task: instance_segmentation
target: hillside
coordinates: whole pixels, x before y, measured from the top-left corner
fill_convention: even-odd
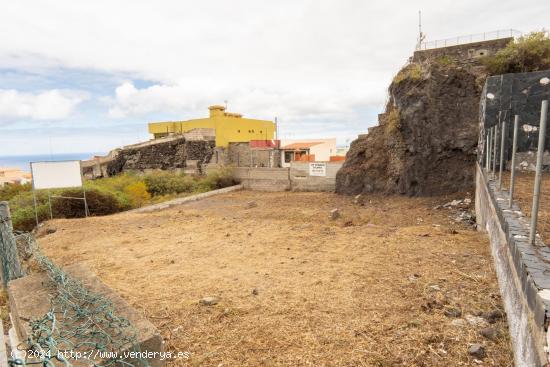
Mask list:
[[[369,134],[361,136],[353,142],[344,165],[337,175],[336,191],[340,194],[355,194],[376,191],[414,195],[436,195],[470,189],[473,185],[474,165],[476,154],[479,99],[485,74],[482,67],[462,65],[433,60],[409,64],[398,73],[389,88],[389,98],[385,112],[379,116],[379,126],[369,129]]]
[[[369,134],[359,136],[351,145],[346,161],[336,177],[336,192],[343,194],[356,194],[375,191],[423,196],[445,194],[473,188],[474,164],[477,152],[480,99],[484,83],[488,75],[544,70],[550,68],[550,38],[545,30],[531,33],[515,39],[507,38],[435,49],[415,51],[411,62],[396,75],[389,88],[389,97],[384,113],[379,116],[379,125],[369,129]]]

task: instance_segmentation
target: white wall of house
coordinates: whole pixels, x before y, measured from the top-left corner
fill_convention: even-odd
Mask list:
[[[331,156],[335,156],[337,152],[336,143],[336,138],[331,138],[327,139],[303,139],[281,140],[281,147],[297,143],[309,143],[316,142],[321,143],[309,147],[309,154],[315,155],[315,161],[329,161]],[[289,167],[290,163],[285,161],[285,156],[284,151],[281,155],[281,167]]]

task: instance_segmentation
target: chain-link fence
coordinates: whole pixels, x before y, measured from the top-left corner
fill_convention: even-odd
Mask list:
[[[148,366],[147,360],[141,358],[142,354],[140,350],[137,331],[127,318],[118,316],[112,302],[102,295],[92,292],[79,281],[66,273],[41,252],[32,235],[26,232],[14,232],[11,224],[9,207],[6,202],[0,202],[0,263],[2,267],[1,275],[5,287],[8,282],[23,276],[24,272],[20,263],[19,254],[34,264],[33,268],[45,273],[50,282],[43,283],[51,297],[42,301],[50,304],[50,309],[45,315],[29,320],[29,330],[28,339],[22,342],[17,349],[32,350],[34,353],[24,353],[25,358],[17,358],[18,353],[13,353],[14,357],[8,360],[10,366],[40,365],[47,366],[83,364],[98,366],[112,366],[116,365],[129,367]],[[15,322],[22,322],[14,316]]]

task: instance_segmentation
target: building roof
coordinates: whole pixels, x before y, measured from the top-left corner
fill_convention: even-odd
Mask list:
[[[272,149],[281,147],[280,146],[280,140],[250,140],[249,145],[251,149],[258,149],[267,148]]]
[[[311,147],[316,145],[323,144],[322,142],[294,142],[296,143],[289,144],[281,148],[281,149],[288,150],[307,149],[311,148]]]

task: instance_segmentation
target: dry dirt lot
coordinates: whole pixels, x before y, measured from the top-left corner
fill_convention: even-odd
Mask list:
[[[191,360],[173,360],[168,365],[210,366],[479,366],[467,352],[472,343],[481,343],[488,351],[482,366],[512,366],[512,356],[505,318],[488,325],[484,313],[501,309],[502,305],[486,236],[449,219],[450,209],[432,209],[436,205],[465,196],[423,199],[372,195],[365,206],[354,205],[351,198],[325,193],[267,193],[243,191],[215,197],[159,212],[144,214],[130,213],[76,220],[56,220],[46,225],[57,228],[57,232],[38,238],[45,253],[61,264],[85,262],[109,285],[158,327],[166,341],[168,350],[191,352]],[[488,326],[495,328],[499,335],[492,341],[481,335],[480,330]],[[200,305],[198,300],[206,296],[221,297],[215,306]],[[339,207],[342,217],[331,221],[328,213]],[[258,205],[249,209],[246,204],[252,201]]]

